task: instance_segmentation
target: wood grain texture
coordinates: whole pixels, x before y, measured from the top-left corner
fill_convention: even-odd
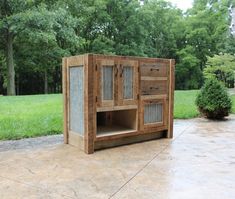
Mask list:
[[[86,69],[84,60],[85,58],[85,56],[81,55],[77,56],[69,57],[67,59],[67,63],[66,78],[67,76],[66,82],[67,88],[66,86],[67,92],[67,118],[68,140],[68,144],[70,144],[78,147],[83,150],[84,150],[84,139],[79,139],[82,137],[78,134],[81,132],[75,132],[72,130],[70,125],[71,117],[70,111],[72,107],[71,108],[71,103],[70,82],[71,81],[70,76],[70,70],[71,68],[75,68],[79,66],[83,66],[84,70]],[[85,138],[86,134],[87,131],[85,117],[86,119],[86,112],[85,108],[86,106],[84,104],[84,110],[83,114],[84,122],[84,136]],[[85,81],[84,79],[83,83],[85,87],[82,95],[85,103],[85,97],[87,90],[85,85]],[[76,82],[76,77],[75,80]]]
[[[95,142],[95,148],[96,150],[100,149],[113,147],[127,144],[136,143],[160,138],[165,137],[165,133],[164,131],[160,131],[158,132],[150,132],[145,134],[141,134],[136,132],[127,134],[124,134],[124,136],[119,136],[113,137],[110,139],[109,140],[105,139],[97,139]]]
[[[93,90],[94,90],[94,77],[95,69],[93,66],[93,57],[91,54],[87,54],[89,55],[86,55],[84,60],[85,68],[85,84],[87,89],[85,89],[85,120],[86,130],[84,142],[84,151],[88,154],[90,154],[94,152],[94,122],[95,102],[95,98]]]
[[[155,81],[150,80],[152,81],[146,80],[141,80],[141,94],[142,96],[151,95],[163,95],[168,94],[168,81],[157,81],[153,80]]]
[[[115,68],[115,64],[114,60],[110,59],[100,59],[96,58],[97,70],[98,70],[97,75],[97,106],[100,107],[110,106],[114,106],[115,100],[114,94],[115,92],[115,73],[114,75]],[[106,76],[108,75],[108,71],[110,72],[111,71],[110,77]],[[105,95],[109,92],[109,96]],[[111,70],[105,70],[106,69],[110,68],[109,69]]]
[[[122,110],[138,109],[138,106],[136,105],[122,105],[124,106],[119,106],[107,107],[103,107],[97,108],[97,112],[113,111]]]
[[[68,141],[70,145],[77,147],[81,150],[84,151],[84,137],[82,137],[78,134],[72,131],[69,131],[69,139]]]
[[[138,75],[138,62],[134,60],[121,60],[123,59],[119,60],[119,74],[118,79],[119,77],[118,84],[118,105],[137,105],[138,103],[138,90],[139,86]],[[131,94],[131,96],[127,97],[124,96],[128,94],[127,93]],[[129,75],[128,73],[129,70]]]
[[[140,123],[141,124],[140,126],[142,131],[143,131],[150,128],[156,128],[167,125],[167,121],[168,119],[166,114],[168,109],[167,102],[165,99],[151,99],[146,100],[142,100],[140,110],[141,108]],[[159,110],[157,110],[156,111],[155,106],[159,105],[162,106],[161,111],[161,116],[151,116],[151,113],[152,115],[155,110],[157,115],[158,113],[159,115]],[[159,121],[153,122],[148,123],[147,121],[153,121],[156,117],[156,119],[160,117],[163,120]],[[150,110],[146,111],[146,109],[149,109],[149,107],[153,109],[154,110]],[[144,115],[146,114],[150,114],[148,116]]]
[[[141,76],[156,77],[167,77],[168,75],[169,65],[168,63],[158,62],[140,62],[140,70]]]
[[[174,97],[175,81],[175,60],[171,59],[170,62],[169,79],[169,96],[168,117],[168,130],[167,137],[169,138],[173,138],[173,127],[174,111]]]
[[[68,98],[67,89],[67,58],[63,58],[62,63],[62,77],[63,93],[63,127],[64,143],[67,144],[68,144],[68,116],[67,118],[68,113],[67,96]]]

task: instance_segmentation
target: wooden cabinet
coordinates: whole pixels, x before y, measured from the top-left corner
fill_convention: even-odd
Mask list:
[[[173,134],[173,109],[174,87],[174,60],[166,59],[148,58],[98,55],[92,54],[87,54],[78,56],[68,57],[63,59],[63,83],[64,105],[64,139],[65,143],[71,144],[79,147],[87,153],[93,153],[95,149],[110,147],[119,145],[164,137],[172,138]]]

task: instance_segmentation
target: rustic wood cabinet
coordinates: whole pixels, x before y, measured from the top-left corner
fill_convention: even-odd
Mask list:
[[[163,137],[172,138],[173,134],[173,112],[174,90],[174,60],[170,59],[146,58],[138,57],[116,56],[110,56],[90,54],[76,56],[63,58],[63,85],[64,107],[64,142],[78,147],[88,153],[92,153],[97,149],[154,139]]]

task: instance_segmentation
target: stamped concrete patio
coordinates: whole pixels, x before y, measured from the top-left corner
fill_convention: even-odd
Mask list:
[[[227,121],[217,122],[209,121],[205,119],[179,120],[175,120],[175,135],[173,140],[164,139],[98,151],[92,155],[87,155],[68,145],[62,145],[62,136],[56,136],[32,139],[10,142],[0,142],[0,199],[7,198],[13,199],[20,198],[77,198],[81,199],[93,198],[91,199],[99,198],[103,199],[107,198],[154,199],[158,198],[163,199],[167,198],[180,199],[235,199],[235,116],[230,116]]]

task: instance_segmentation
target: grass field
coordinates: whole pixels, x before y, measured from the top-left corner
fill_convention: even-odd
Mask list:
[[[29,96],[18,96],[4,97],[0,97],[0,139],[17,139],[29,137],[33,137],[45,135],[56,134],[61,133],[62,129],[62,95],[31,95]]]
[[[235,115],[235,95],[233,95],[232,98],[232,102],[233,104],[232,109],[232,113],[234,113]]]
[[[195,104],[195,100],[198,92],[198,90],[191,90],[189,91],[176,91],[175,94],[175,99],[174,114],[174,118],[179,119],[187,119],[196,117],[200,114],[199,113]]]
[[[62,94],[54,94],[52,95],[37,95],[9,97],[0,97],[0,140],[17,139],[23,138],[40,136],[45,135],[58,134],[62,132]],[[175,91],[175,106],[174,117],[178,119],[186,119],[190,118],[197,117],[199,114],[195,105],[194,101],[198,91],[193,90],[191,91]],[[233,113],[235,113],[235,96],[233,96]]]

